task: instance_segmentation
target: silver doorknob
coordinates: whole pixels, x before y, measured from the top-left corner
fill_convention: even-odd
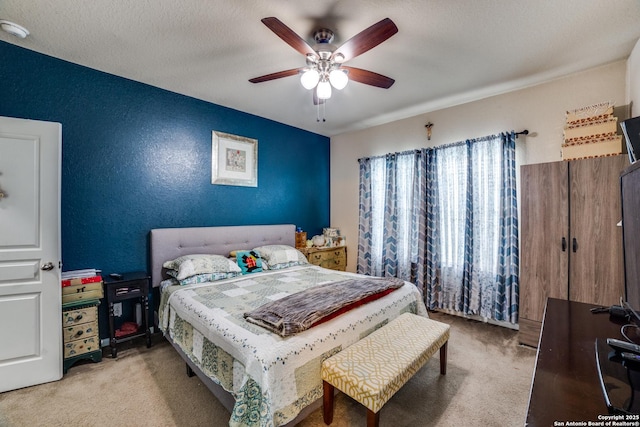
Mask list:
[[[54,266],[52,262],[47,262],[41,266],[41,270],[45,271],[49,271],[53,269],[54,267]]]

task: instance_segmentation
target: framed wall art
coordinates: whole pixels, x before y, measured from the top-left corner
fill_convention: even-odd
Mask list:
[[[212,131],[212,184],[257,187],[257,148],[258,140],[220,132]]]

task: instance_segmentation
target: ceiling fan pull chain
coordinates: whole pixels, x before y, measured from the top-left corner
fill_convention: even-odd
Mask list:
[[[322,108],[322,122],[326,122],[325,113],[325,108],[326,100],[325,102],[316,104],[317,110],[317,122],[320,122],[320,108]]]

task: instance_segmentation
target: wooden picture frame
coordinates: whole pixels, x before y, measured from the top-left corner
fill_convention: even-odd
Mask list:
[[[238,186],[257,187],[257,152],[258,140],[221,132],[212,131],[212,184]]]

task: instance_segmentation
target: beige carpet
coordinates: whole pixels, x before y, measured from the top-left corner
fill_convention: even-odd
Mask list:
[[[157,335],[150,350],[146,348],[143,341],[128,342],[119,350],[117,359],[112,359],[107,350],[101,363],[82,362],[72,367],[60,381],[0,394],[0,427],[39,426],[227,426],[229,414],[197,377],[187,377],[184,364],[171,345]],[[535,355],[535,349],[518,345],[516,331],[439,313],[432,313],[431,318],[451,324],[447,376],[439,376],[438,352],[383,408],[380,417],[380,427],[419,426],[524,426]],[[337,394],[333,427],[366,426],[366,415],[363,407],[342,394]],[[304,427],[323,427],[322,412],[319,408],[298,425]]]

